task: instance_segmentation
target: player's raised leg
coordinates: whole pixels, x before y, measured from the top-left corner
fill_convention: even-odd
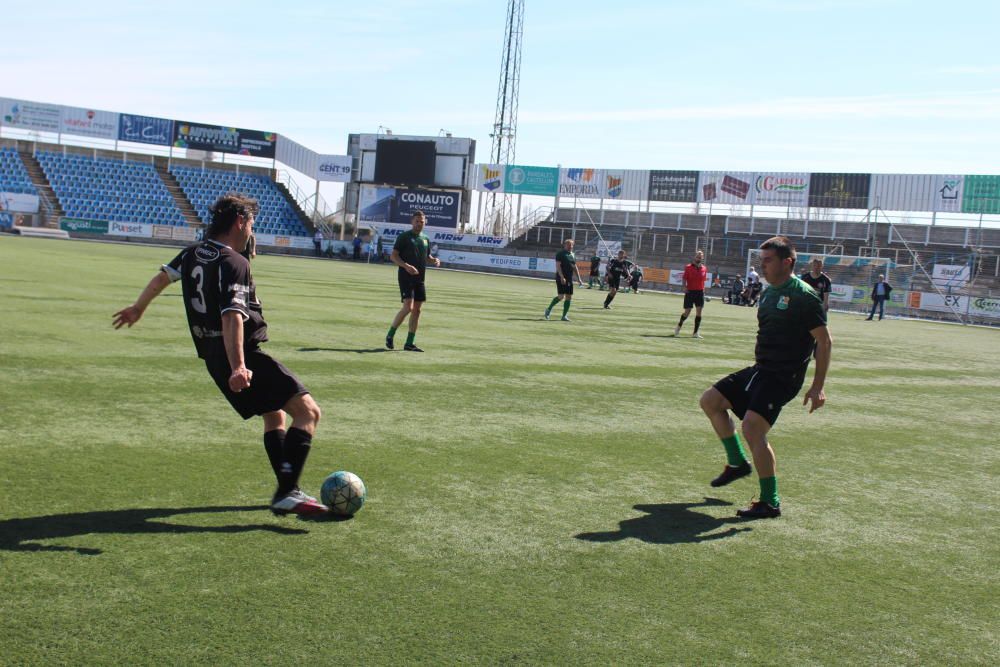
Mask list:
[[[709,419],[726,452],[727,462],[722,473],[710,482],[712,487],[721,487],[750,474],[752,470],[730,414],[732,406],[726,397],[715,387],[711,387],[702,394],[700,405],[703,411]]]

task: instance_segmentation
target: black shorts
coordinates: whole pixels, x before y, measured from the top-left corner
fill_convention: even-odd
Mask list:
[[[620,288],[621,277],[609,274],[607,279],[607,283],[608,287],[616,290]]]
[[[398,282],[402,301],[411,299],[415,301],[422,302],[426,302],[426,293],[424,279],[424,275],[413,276],[402,270],[398,274]]]
[[[232,372],[226,355],[215,355],[205,359],[206,366],[214,381],[235,410],[245,419],[282,409],[295,396],[309,392],[289,369],[259,349],[245,351],[245,365],[252,373],[250,386],[238,393],[232,391],[227,383]]]
[[[752,366],[732,374],[717,382],[714,386],[729,402],[735,415],[742,420],[749,409],[763,417],[773,427],[783,406],[796,397],[803,383],[805,372],[785,377]]]
[[[557,290],[557,294],[562,295],[573,295],[574,291],[574,285],[572,279],[563,283],[557,276],[556,280]]]
[[[693,307],[702,308],[704,305],[704,290],[699,291],[685,291],[683,307],[686,310]]]
[[[600,273],[600,267],[599,265],[595,265],[591,267],[589,275],[592,277],[599,277]]]

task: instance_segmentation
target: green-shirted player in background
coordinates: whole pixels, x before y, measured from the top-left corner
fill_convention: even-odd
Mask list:
[[[430,239],[422,232],[426,222],[425,214],[419,210],[411,216],[411,230],[401,233],[394,244],[390,260],[399,267],[398,278],[402,302],[402,307],[394,318],[386,336],[385,344],[388,349],[394,349],[394,335],[404,319],[409,315],[408,335],[404,347],[405,351],[422,352],[414,343],[422,306],[426,299],[426,293],[424,281],[428,259],[436,266],[440,266],[440,259],[430,256]]]
[[[600,274],[601,262],[601,257],[595,254],[590,261],[590,269],[589,274],[588,289],[592,289],[593,285],[596,279],[600,290],[601,289],[605,288]]]
[[[573,251],[574,243],[573,239],[566,239],[563,244],[563,249],[557,252],[555,257],[556,263],[556,277],[557,294],[543,313],[546,320],[550,319],[551,311],[559,301],[563,300],[563,308],[562,321],[569,321],[568,314],[574,289],[573,281],[574,275],[581,288],[583,284]]]
[[[796,397],[804,381],[811,356],[815,351],[816,367],[812,383],[805,395],[803,405],[811,401],[810,413],[824,405],[826,397],[823,389],[830,362],[832,345],[822,301],[814,290],[794,274],[795,250],[786,237],[772,237],[761,245],[761,272],[769,285],[761,296],[758,305],[758,329],[754,365],[723,378],[703,394],[700,403],[725,447],[728,463],[721,474],[710,483],[715,488],[750,474],[752,470],[728,412],[732,412],[741,419],[743,436],[750,447],[760,486],[760,500],[737,512],[738,516],[749,519],[772,518],[781,516],[774,453],[766,438],[783,406]]]

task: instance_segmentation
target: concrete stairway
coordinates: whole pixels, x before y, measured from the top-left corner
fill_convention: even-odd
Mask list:
[[[201,227],[204,223],[200,218],[190,202],[187,198],[175,177],[168,170],[168,161],[166,158],[158,157],[154,159],[154,167],[167,189],[172,198],[189,226]]]
[[[44,219],[44,226],[51,228],[58,228],[60,218],[64,217],[64,211],[39,162],[30,151],[19,148],[18,153],[26,169],[31,180],[43,202],[41,208]]]

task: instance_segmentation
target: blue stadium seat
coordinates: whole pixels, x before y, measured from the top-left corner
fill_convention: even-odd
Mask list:
[[[186,221],[150,162],[126,161],[72,154],[68,155],[39,151],[36,156],[62,205],[67,215],[113,221],[155,224],[184,225]],[[148,204],[154,202],[162,202],[162,211],[154,212]]]
[[[220,196],[231,191],[240,192],[256,199],[260,205],[260,212],[257,217],[256,226],[263,233],[277,233],[304,236],[309,235],[291,204],[277,187],[275,183],[265,176],[237,173],[233,171],[209,168],[205,170],[177,165],[170,169],[201,219],[206,224],[210,222],[209,206]]]
[[[0,191],[21,194],[38,194],[17,151],[11,148],[2,148],[0,152]]]

